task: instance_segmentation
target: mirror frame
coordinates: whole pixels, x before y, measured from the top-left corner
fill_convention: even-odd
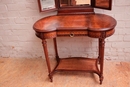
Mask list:
[[[41,0],[36,0],[38,1],[39,11],[41,12],[54,11],[58,10],[62,8],[64,8],[64,7],[60,7],[60,0],[54,0],[55,4],[55,8],[48,9],[46,10],[42,10],[41,6],[42,8],[40,1]],[[98,8],[102,9],[111,10],[112,8],[112,0],[109,0],[109,7],[108,8],[97,6],[96,5],[96,0],[91,0],[90,3],[92,4],[88,5],[94,8]],[[81,6],[83,7],[79,7],[82,8],[86,8],[88,6]],[[65,8],[71,8],[73,7],[71,6],[67,7]],[[72,8],[77,7],[76,8],[79,6],[75,6]]]
[[[56,11],[58,7],[57,8],[58,2],[57,4],[58,0],[54,0],[55,6],[55,8],[48,9],[46,10],[42,10],[42,6],[40,2],[40,0],[37,0],[39,8],[39,11],[42,12],[52,11]]]
[[[106,9],[107,10],[111,10],[112,8],[112,0],[109,0],[109,7],[108,8],[97,6],[96,5],[96,0],[91,0],[91,6],[95,8]]]

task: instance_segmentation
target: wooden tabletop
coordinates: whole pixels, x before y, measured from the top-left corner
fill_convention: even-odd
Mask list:
[[[46,17],[41,19],[34,23],[36,24],[33,25],[33,29],[38,32],[49,32],[51,31],[71,29],[71,30],[74,29],[83,29],[83,30],[85,29],[93,31],[105,31],[113,29],[116,25],[116,20],[110,16],[103,14],[90,14],[86,15],[64,15],[56,16],[58,15]]]

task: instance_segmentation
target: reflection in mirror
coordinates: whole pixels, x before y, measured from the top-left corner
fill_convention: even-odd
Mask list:
[[[111,0],[96,0],[95,6],[100,7],[109,8],[109,1]]]
[[[67,6],[71,6],[82,5],[80,6],[85,5],[89,5],[90,4],[90,0],[60,0],[60,6],[62,7]]]
[[[41,8],[42,12],[43,10],[47,10],[50,9],[55,8],[55,4],[54,0],[40,0]]]

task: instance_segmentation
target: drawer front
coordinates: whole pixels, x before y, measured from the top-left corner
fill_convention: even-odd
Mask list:
[[[57,36],[65,36],[69,37],[82,36],[87,36],[88,35],[88,31],[86,30],[82,31],[57,31]]]

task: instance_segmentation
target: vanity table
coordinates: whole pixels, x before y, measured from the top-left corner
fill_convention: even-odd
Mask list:
[[[100,14],[94,13],[93,7],[91,7],[95,5],[94,4],[93,2],[96,0],[92,0],[91,3],[93,3],[92,6],[84,5],[80,7],[81,6],[70,6],[71,4],[70,0],[67,1],[69,2],[66,2],[63,0],[64,3],[60,2],[59,0],[55,0],[56,7],[55,11],[57,8],[57,15],[56,15],[45,17],[39,20],[34,23],[33,28],[35,30],[36,34],[36,36],[40,38],[42,41],[44,52],[48,69],[49,75],[49,77],[51,81],[53,80],[52,78],[55,71],[85,71],[93,73],[95,73],[99,76],[100,84],[102,84],[103,78],[103,74],[104,56],[105,42],[105,38],[106,38],[114,34],[115,30],[116,22],[116,20],[110,16],[104,14]],[[71,37],[69,38],[76,37],[82,37],[80,36],[85,36],[93,38],[97,38],[99,41],[98,40],[99,46],[99,54],[97,58],[91,58],[79,57],[63,58],[59,58],[58,53],[57,46],[57,42],[56,38],[59,37]],[[48,54],[47,43],[46,39],[53,39],[54,44],[57,64],[53,70],[51,70],[50,62]],[[105,9],[111,9],[111,0],[105,0],[109,2],[109,4],[107,8],[105,7],[107,6],[104,7]],[[65,6],[69,4],[69,6],[68,5],[67,7]],[[99,8],[101,8],[100,5]],[[69,10],[66,9],[70,8],[69,9]],[[40,2],[39,0],[37,1]],[[99,6],[94,6],[97,7]],[[100,0],[102,1],[104,0]]]

